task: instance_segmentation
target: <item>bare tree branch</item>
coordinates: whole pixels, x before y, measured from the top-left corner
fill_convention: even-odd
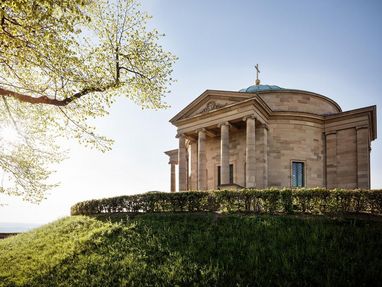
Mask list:
[[[151,79],[147,77],[147,76],[142,73],[139,72],[126,67],[119,67],[119,70],[125,70],[129,72],[133,73],[149,80],[151,80]]]
[[[116,86],[116,82],[111,84],[105,85],[103,86],[86,88],[81,91],[74,94],[70,97],[61,100],[57,99],[53,99],[46,96],[35,97],[23,94],[18,93],[7,89],[0,88],[0,95],[3,96],[12,97],[17,99],[23,102],[26,102],[32,104],[45,104],[57,106],[66,106],[72,102],[88,94],[95,92],[103,92],[115,86]]]

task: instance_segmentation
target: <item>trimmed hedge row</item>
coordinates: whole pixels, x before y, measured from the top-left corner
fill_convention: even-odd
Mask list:
[[[80,202],[71,207],[71,215],[87,215],[105,213],[116,213],[125,212],[129,213],[152,212],[234,212],[267,213],[271,214],[284,213],[291,214],[295,213],[318,214],[368,213],[378,215],[382,215],[382,190],[349,190],[339,189],[329,190],[315,188],[317,189],[266,189],[262,190],[252,189],[245,189],[237,191],[195,191],[170,193],[160,192],[150,192],[143,194],[116,197],[96,200],[92,200]]]

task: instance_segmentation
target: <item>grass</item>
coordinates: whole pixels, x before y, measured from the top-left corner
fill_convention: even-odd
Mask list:
[[[228,215],[220,216],[208,214],[147,214],[128,219],[125,215],[117,215],[95,218],[80,216],[66,218],[24,234],[0,241],[0,286],[367,286],[379,284],[382,279],[382,241],[382,223],[378,221],[357,219],[333,219],[322,217],[260,216]]]

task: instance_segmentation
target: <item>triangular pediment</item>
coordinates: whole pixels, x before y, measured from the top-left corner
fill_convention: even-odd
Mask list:
[[[182,110],[174,117],[169,121],[174,124],[176,122],[187,118],[191,118],[195,116],[212,112],[225,107],[233,105],[249,99],[254,96],[253,95],[241,93],[225,91],[217,91],[207,90],[197,98]]]

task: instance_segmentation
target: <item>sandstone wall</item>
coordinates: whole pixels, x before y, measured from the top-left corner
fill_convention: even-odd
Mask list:
[[[271,122],[269,126],[268,147],[268,185],[277,187],[281,186],[286,187],[291,187],[291,165],[292,161],[301,161],[305,163],[305,187],[324,187],[324,140],[323,135],[324,127],[320,124],[294,120],[276,120]]]
[[[287,93],[270,93],[258,94],[267,104],[273,111],[295,111],[311,113],[322,115],[327,114],[334,114],[339,112],[338,108],[331,102],[322,97],[304,94],[301,94],[289,92]]]
[[[370,154],[369,147],[370,143],[369,136],[369,127],[364,127],[358,128],[354,127],[331,132],[326,135],[327,155],[327,184],[328,188],[346,188],[350,189],[357,188],[370,188]]]

